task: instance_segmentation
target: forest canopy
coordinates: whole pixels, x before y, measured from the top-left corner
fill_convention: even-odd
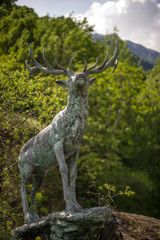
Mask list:
[[[98,75],[95,83],[89,90],[89,117],[81,148],[78,166],[77,194],[79,201],[84,208],[99,205],[108,205],[119,210],[160,217],[160,113],[160,61],[158,61],[153,69],[147,72],[138,66],[138,60],[128,49],[125,42],[115,33],[106,35],[103,40],[94,41],[92,37],[93,27],[89,25],[86,19],[79,21],[72,16],[66,17],[39,17],[32,8],[16,6],[16,1],[3,0],[0,6],[0,125],[0,219],[1,223],[0,230],[0,239],[10,239],[10,230],[23,223],[22,209],[19,186],[20,182],[18,167],[18,156],[22,145],[51,122],[53,118],[66,104],[67,93],[55,84],[56,76],[43,74],[38,72],[32,77],[25,68],[24,61],[29,58],[29,46],[31,42],[36,59],[42,63],[42,49],[46,47],[46,54],[50,63],[57,62],[67,67],[70,59],[74,54],[73,70],[81,71],[84,56],[90,64],[94,64],[98,55],[102,63],[107,49],[112,56],[115,46],[115,40],[118,40],[120,51],[118,68],[113,74],[108,70]],[[58,169],[53,168],[48,174],[41,191],[36,194],[40,215],[45,215],[52,211],[61,210],[64,206],[61,181]]]

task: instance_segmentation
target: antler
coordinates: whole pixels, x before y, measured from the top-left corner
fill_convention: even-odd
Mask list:
[[[30,43],[29,50],[29,54],[32,61],[34,65],[35,66],[31,67],[26,59],[25,64],[27,68],[30,72],[31,74],[37,70],[37,69],[42,71],[43,72],[51,74],[64,75],[70,76],[70,71],[66,69],[60,65],[56,64],[56,68],[53,67],[49,64],[45,54],[45,49],[43,49],[43,59],[45,66],[44,66],[37,61],[34,57],[33,51],[31,47],[31,45]]]
[[[110,67],[114,67],[113,69],[113,73],[117,67],[118,63],[118,61],[119,49],[118,44],[116,40],[116,47],[113,57],[109,60],[108,61],[109,56],[108,52],[106,56],[106,57],[102,64],[96,68],[95,68],[98,63],[98,59],[99,60],[97,57],[96,63],[92,66],[87,69],[87,67],[86,69],[87,64],[85,64],[84,71],[87,75],[92,74],[94,74],[102,72],[106,69]]]

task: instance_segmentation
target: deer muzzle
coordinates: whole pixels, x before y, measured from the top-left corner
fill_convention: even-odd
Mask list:
[[[84,78],[80,78],[76,80],[76,84],[79,86],[81,86],[85,85],[86,82]]]

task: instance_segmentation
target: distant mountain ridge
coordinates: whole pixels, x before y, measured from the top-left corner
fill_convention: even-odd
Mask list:
[[[141,64],[145,70],[151,69],[154,65],[156,62],[156,60],[159,56],[160,58],[160,53],[156,51],[145,47],[140,44],[135,43],[130,41],[126,41],[127,45],[130,50],[134,55],[138,56],[140,62],[140,66]]]
[[[147,48],[140,44],[135,43],[131,41],[127,40],[126,42],[127,46],[132,53],[136,56],[138,57],[139,61],[139,65],[143,67],[144,70],[148,70],[152,68],[155,64],[157,58],[160,58],[160,53],[154,50]],[[96,33],[93,34],[93,39],[96,41],[101,41],[99,40],[103,39],[104,35]]]

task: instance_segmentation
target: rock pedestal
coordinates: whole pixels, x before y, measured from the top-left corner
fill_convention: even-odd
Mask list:
[[[97,208],[84,209],[81,211],[76,213],[72,213],[64,211],[60,212],[52,213],[46,217],[42,218],[37,222],[30,224],[26,224],[20,227],[13,230],[13,239],[18,240],[33,240],[37,239],[50,240],[95,240],[100,239],[100,234],[103,230],[105,224],[111,220],[111,216],[112,214],[111,210],[105,207],[95,207]]]

